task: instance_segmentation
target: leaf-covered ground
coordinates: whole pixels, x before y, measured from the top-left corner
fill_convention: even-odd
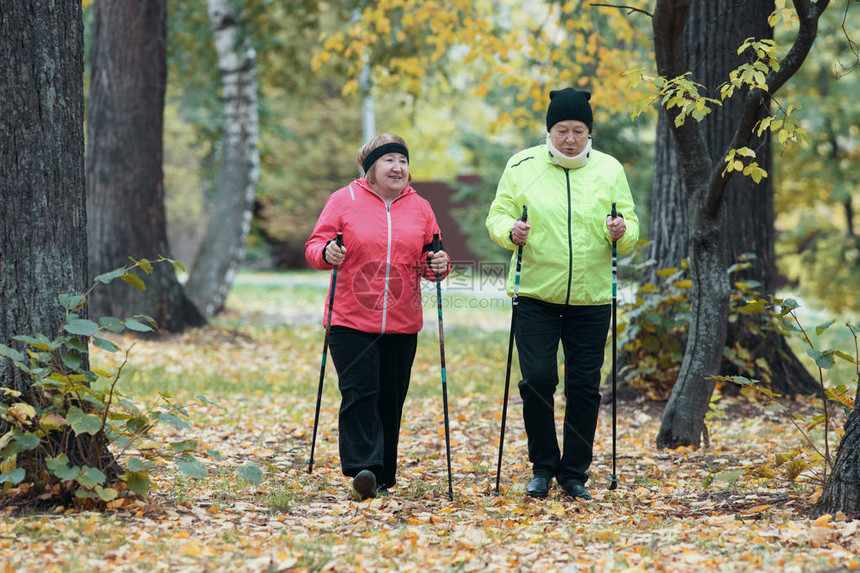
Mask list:
[[[654,446],[662,404],[623,404],[619,406],[618,490],[608,491],[611,463],[611,413],[605,406],[598,429],[589,502],[568,500],[556,485],[547,500],[530,500],[523,493],[529,474],[520,405],[513,385],[499,495],[494,495],[507,332],[504,309],[475,321],[475,313],[450,311],[446,330],[454,501],[449,501],[436,332],[430,327],[423,333],[403,422],[398,483],[389,496],[360,502],[350,496],[348,479],[340,475],[337,452],[337,400],[333,372],[328,372],[313,474],[307,472],[322,335],[312,311],[304,323],[295,317],[325,290],[316,283],[304,299],[292,288],[289,302],[267,301],[265,291],[237,289],[230,306],[244,309],[225,316],[214,326],[158,341],[135,341],[124,391],[146,401],[155,389],[167,389],[189,405],[194,430],[160,429],[164,441],[193,438],[221,453],[225,460],[204,459],[211,477],[194,481],[167,467],[157,473],[151,498],[145,502],[117,499],[107,513],[87,513],[65,508],[40,513],[7,506],[0,522],[0,564],[4,571],[607,571],[838,571],[860,569],[860,523],[839,515],[807,516],[818,490],[808,471],[792,482],[773,456],[798,450],[802,443],[790,427],[743,398],[723,398],[723,416],[710,422],[710,449],[659,451]],[[245,463],[263,468],[264,480],[255,487],[234,470]],[[265,310],[275,307],[296,309],[282,317]],[[200,393],[221,406],[208,405],[194,397]],[[111,356],[95,355],[109,365]],[[792,407],[809,408],[802,400]]]

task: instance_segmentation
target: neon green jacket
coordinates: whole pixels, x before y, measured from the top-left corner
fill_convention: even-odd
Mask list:
[[[514,222],[522,216],[523,204],[528,207],[528,220],[531,224],[528,239],[523,251],[519,295],[557,304],[584,305],[598,305],[612,302],[611,244],[606,223],[613,201],[626,223],[626,233],[617,243],[617,251],[622,253],[631,251],[639,236],[639,224],[630,190],[622,165],[615,158],[593,149],[588,162],[581,168],[567,170],[552,163],[547,145],[543,144],[521,151],[510,158],[501,178],[486,221],[486,226],[493,241],[501,246],[514,251],[507,283],[507,295],[513,295],[517,245],[509,238]]]

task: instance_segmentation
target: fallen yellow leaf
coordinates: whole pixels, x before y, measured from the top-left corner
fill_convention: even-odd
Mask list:
[[[768,504],[763,505],[757,505],[746,510],[741,513],[748,514],[755,514],[771,508],[772,506]]]
[[[824,514],[815,520],[812,525],[815,527],[827,527],[832,518],[831,514]]]

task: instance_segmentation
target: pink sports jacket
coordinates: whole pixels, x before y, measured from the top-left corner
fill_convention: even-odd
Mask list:
[[[332,324],[372,333],[416,333],[423,327],[423,313],[420,286],[421,276],[435,281],[435,275],[426,263],[427,252],[432,250],[433,234],[441,232],[430,204],[409,185],[388,205],[373,191],[363,177],[332,193],[329,198],[306,245],[306,259],[313,268],[327,270],[335,268],[324,260],[323,255],[327,243],[334,239],[338,231],[343,232],[343,243],[347,251],[346,258],[338,269]],[[327,296],[323,322],[329,313]],[[441,279],[450,272],[450,265]]]

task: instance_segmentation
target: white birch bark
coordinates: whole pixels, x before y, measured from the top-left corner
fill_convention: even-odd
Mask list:
[[[243,30],[239,3],[226,0],[208,0],[208,13],[212,27],[222,84],[222,98],[224,106],[224,130],[220,171],[211,207],[211,216],[201,246],[191,270],[185,290],[208,319],[222,309],[237,270],[245,255],[245,244],[250,227],[256,187],[259,175],[259,122],[257,97],[256,54]]]

